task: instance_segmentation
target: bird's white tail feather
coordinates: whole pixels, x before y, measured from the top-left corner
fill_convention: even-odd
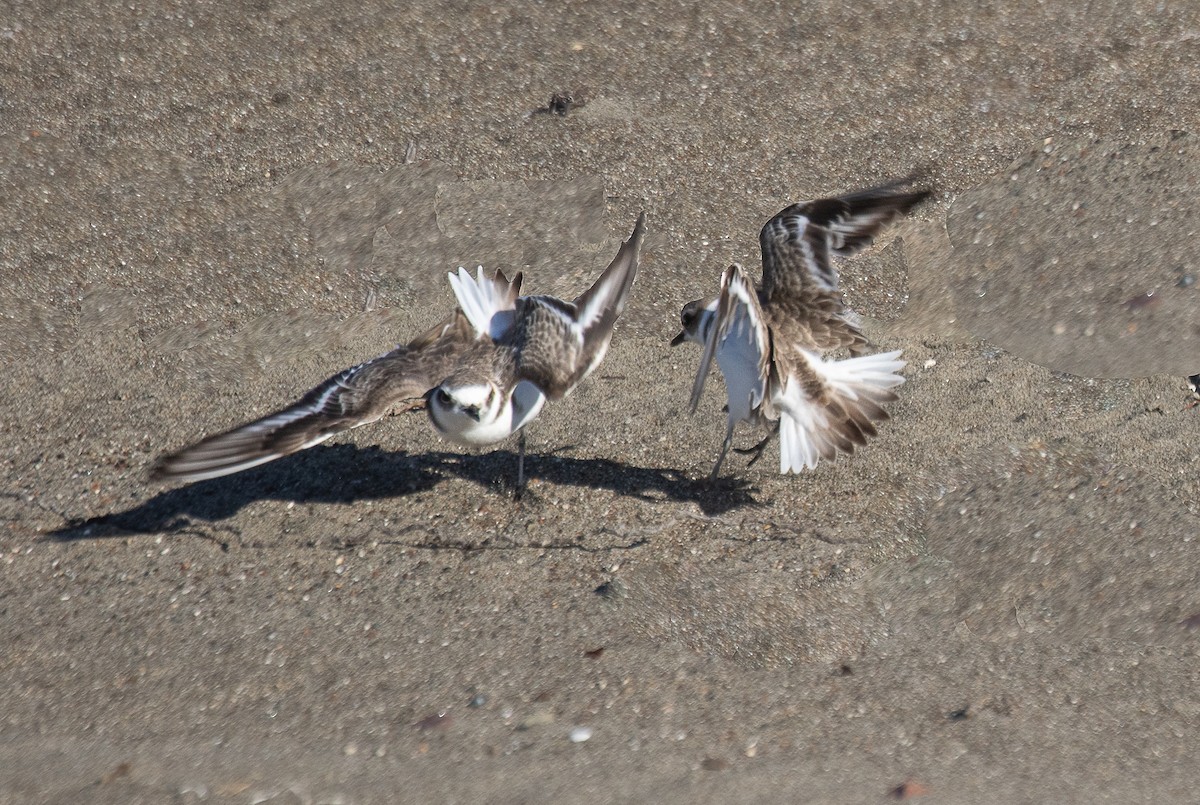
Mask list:
[[[488,335],[497,339],[510,322],[511,317],[503,316],[497,318],[497,314],[513,310],[512,300],[507,298],[495,281],[485,278],[482,265],[474,278],[463,266],[448,276],[459,306],[478,335]]]
[[[780,428],[780,473],[787,474],[793,472],[798,473],[807,468],[815,468],[821,455],[814,441],[813,435],[819,433],[823,425],[819,418],[813,416],[814,410],[810,407],[801,408],[801,416],[794,417],[785,411],[781,411]]]
[[[806,396],[801,383],[789,382],[776,402],[780,412],[780,472],[784,474],[815,468],[820,458],[832,458],[838,450],[851,451],[856,443],[838,428],[846,417],[839,409],[856,412],[855,419],[868,422],[886,417],[880,405],[895,398],[891,390],[906,381],[898,372],[906,365],[899,358],[900,350],[835,361],[825,361],[818,354],[805,352],[804,356],[829,387],[838,405],[825,406]]]

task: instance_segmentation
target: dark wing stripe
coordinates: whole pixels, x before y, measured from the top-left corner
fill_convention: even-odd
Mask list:
[[[538,305],[549,309],[559,316],[565,324],[570,325],[576,323],[578,316],[577,306],[573,303],[568,302],[549,295],[534,295],[522,298],[523,311],[529,311],[531,305]]]
[[[838,278],[830,259],[830,251],[844,257],[851,255],[871,244],[883,229],[931,194],[928,190],[904,191],[899,189],[911,180],[903,179],[853,193],[792,205],[784,209],[764,225],[760,237],[764,268],[763,289],[768,298],[775,299],[781,294],[807,300],[823,295],[836,295]]]

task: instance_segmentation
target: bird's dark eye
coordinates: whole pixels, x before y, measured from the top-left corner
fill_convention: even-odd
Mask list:
[[[437,390],[436,395],[437,401],[444,406],[449,406],[452,404],[452,400],[447,391],[440,386]]]

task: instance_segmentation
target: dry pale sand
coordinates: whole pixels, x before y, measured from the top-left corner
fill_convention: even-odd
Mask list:
[[[0,15],[0,351],[6,367],[0,418],[0,801],[28,803],[582,802],[1189,801],[1200,787],[1196,504],[1200,423],[1184,381],[1200,332],[1197,244],[1200,13],[1187,2],[707,4],[704,8],[626,3],[342,5],[264,0],[248,5],[22,3]],[[284,404],[334,371],[387,349],[450,309],[445,272],[459,264],[525,269],[529,290],[573,294],[601,269],[643,208],[651,218],[638,287],[603,368],[530,427],[532,494],[518,506],[508,498],[514,446],[468,454],[439,440],[419,413],[399,417],[242,475],[176,488],[150,485],[145,474],[156,455]],[[685,410],[698,350],[668,347],[681,303],[711,292],[729,261],[756,265],[756,228],[785,203],[862,186],[922,169],[938,195],[874,249],[843,265],[844,291],[880,348],[905,350],[908,381],[881,435],[865,450],[796,478],[734,458],[725,483],[703,482],[721,437],[721,383],[712,381],[696,417]],[[567,115],[529,114],[558,91],[586,94]]]

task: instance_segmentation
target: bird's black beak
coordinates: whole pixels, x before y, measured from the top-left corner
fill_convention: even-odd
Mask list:
[[[687,338],[687,334],[686,331],[681,330],[679,334],[673,338],[670,344],[673,347],[677,346],[685,342]]]

